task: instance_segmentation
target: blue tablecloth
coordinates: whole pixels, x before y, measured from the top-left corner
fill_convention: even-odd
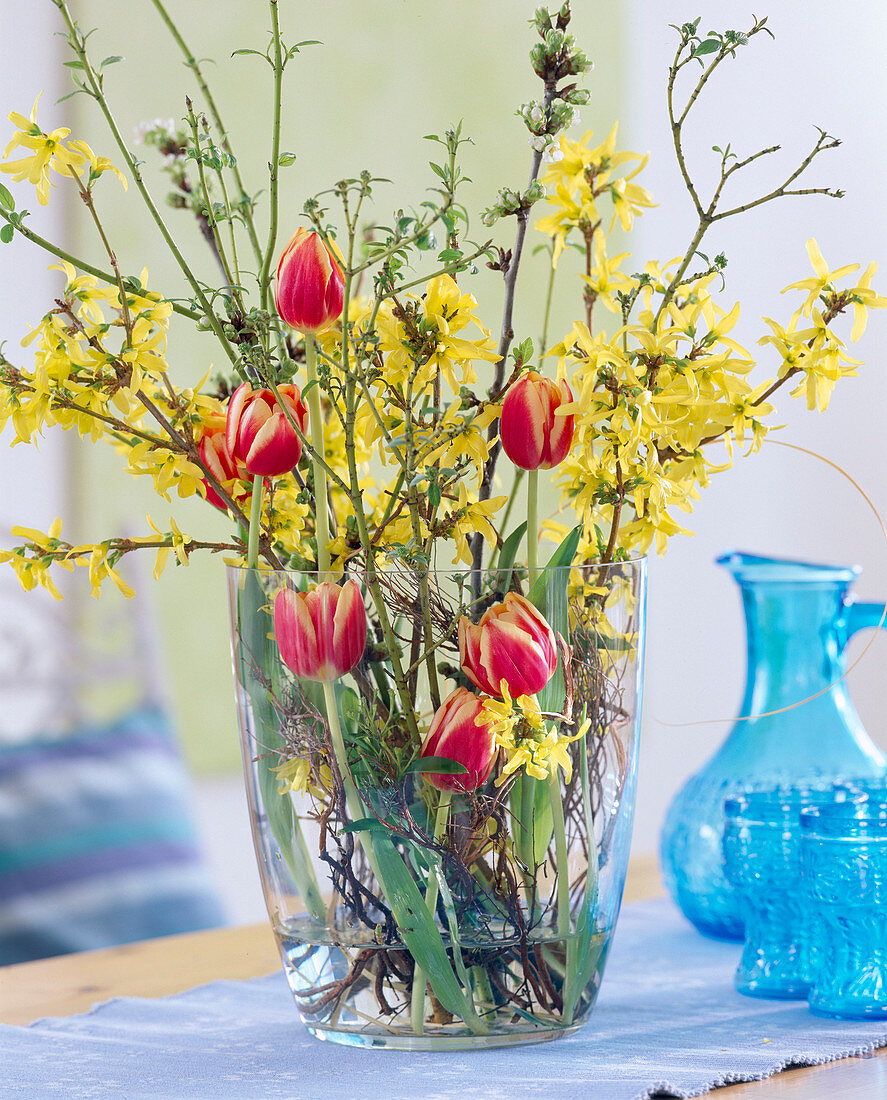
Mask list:
[[[220,981],[162,1000],[123,998],[102,1003],[83,1016],[41,1020],[28,1027],[0,1026],[0,1093],[4,1096],[102,1098],[298,1098],[308,1100],[481,1098],[488,1100],[518,1100],[525,1097],[642,1100],[659,1092],[678,1097],[698,1096],[722,1084],[765,1078],[789,1066],[815,1064],[866,1053],[887,1044],[887,1022],[859,1023],[821,1020],[810,1015],[804,1003],[757,1000],[738,995],[731,985],[739,947],[703,939],[687,925],[669,902],[657,901],[626,906],[619,924],[599,1001],[588,1025],[576,1035],[541,1045],[480,1052],[406,1053],[334,1046],[311,1039],[299,1022],[282,974],[243,982]]]

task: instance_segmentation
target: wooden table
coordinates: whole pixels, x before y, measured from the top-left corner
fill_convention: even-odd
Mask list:
[[[163,997],[218,979],[244,979],[273,973],[281,964],[270,925],[262,924],[179,935],[0,968],[0,1023],[24,1025],[45,1016],[65,1016],[87,1011],[94,1003],[118,996]],[[876,1100],[887,1097],[887,1048],[870,1057],[845,1059],[828,1065],[788,1070],[764,1081],[724,1087],[711,1094],[721,1100],[833,1100]],[[663,895],[654,857],[632,859],[625,894],[626,902]]]

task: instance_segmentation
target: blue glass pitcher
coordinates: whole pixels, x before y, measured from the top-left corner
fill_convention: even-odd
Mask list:
[[[884,610],[883,603],[856,602],[846,593],[860,568],[838,567],[729,552],[716,561],[727,568],[740,586],[747,626],[747,683],[739,714],[761,716],[737,721],[717,754],[676,796],[667,814],[661,841],[661,861],[666,884],[683,913],[703,933],[720,939],[743,940],[743,926],[734,892],[723,873],[722,842],[725,798],[775,786],[825,786],[837,781],[882,777],[887,767],[887,759],[867,735],[840,678],[844,670],[843,652],[849,638],[860,629],[877,626]],[[818,697],[782,713],[768,714],[812,696]]]

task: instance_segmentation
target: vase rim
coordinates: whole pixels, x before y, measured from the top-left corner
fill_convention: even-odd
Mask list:
[[[305,576],[332,575],[345,575],[355,578],[366,576],[366,570],[343,571],[332,568],[324,571],[286,566],[278,568],[266,564],[250,567],[227,557],[224,562],[227,571],[233,573],[252,571],[262,574],[291,573]],[[432,567],[422,570],[401,565],[387,566],[376,566],[376,572],[382,574],[416,574],[426,572],[430,575],[446,575],[450,576],[467,575],[471,574],[471,567],[467,565],[460,567],[451,565],[442,567]],[[646,554],[640,557],[606,563],[592,563],[553,566],[539,565],[540,573],[548,568],[559,570],[595,570],[602,569],[611,570],[624,567],[645,567],[649,559]],[[482,567],[481,574],[511,573],[514,567],[501,567],[495,565],[491,567]]]

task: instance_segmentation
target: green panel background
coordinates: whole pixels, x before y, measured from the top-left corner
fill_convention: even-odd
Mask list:
[[[526,133],[514,110],[542,88],[525,59],[536,33],[525,23],[533,9],[514,0],[451,0],[446,4],[412,0],[345,0],[305,3],[282,0],[280,10],[287,42],[318,38],[324,45],[306,48],[288,68],[282,148],[297,153],[297,162],[282,174],[281,245],[298,226],[303,198],[365,168],[394,182],[377,190],[377,216],[384,220],[392,209],[418,204],[433,181],[426,163],[435,154],[422,135],[441,131],[460,119],[476,144],[466,147],[464,169],[474,182],[462,197],[474,212],[485,208],[501,186],[525,186],[530,157]],[[162,582],[145,594],[157,600],[175,708],[193,770],[204,773],[227,771],[239,765],[230,675],[223,567],[219,559],[197,556],[187,569],[168,566]],[[271,19],[262,0],[223,5],[205,0],[170,0],[167,9],[204,65],[250,190],[260,191],[270,146],[270,69],[256,57],[229,57],[235,47],[265,48]],[[98,28],[89,43],[94,58],[122,54],[126,61],[108,68],[105,87],[124,136],[144,119],[181,117],[186,93],[199,103],[199,91],[150,3],[73,0],[72,7],[83,29]],[[94,541],[115,532],[142,533],[147,511],[162,528],[173,514],[183,530],[197,537],[227,537],[227,522],[201,501],[161,501],[149,485],[126,476],[110,450],[85,444],[74,448],[77,538]],[[573,25],[580,42],[596,62],[588,81],[593,100],[576,132],[589,128],[603,141],[624,99],[620,60],[622,48],[619,6],[597,0],[578,0]],[[107,230],[125,272],[149,267],[151,287],[184,297],[184,283],[133,187],[125,198],[109,176],[100,193]],[[174,318],[168,355],[173,377],[181,386],[195,382],[222,356],[212,337],[195,333]],[[529,257],[515,312],[516,339],[539,336],[546,276],[543,259]],[[93,102],[80,95],[69,101],[74,132],[115,160],[112,142]],[[187,214],[169,210],[164,215],[200,275],[215,279],[211,257]],[[486,306],[487,323],[498,332],[502,277],[485,270],[475,279],[462,281]],[[565,332],[578,310],[580,283],[573,292],[565,278],[555,305],[552,336]],[[104,258],[84,218],[74,228],[74,251],[99,263]],[[166,189],[147,149],[145,177],[158,202]],[[492,233],[508,248],[514,223],[501,223]],[[478,220],[473,236],[486,236]]]

